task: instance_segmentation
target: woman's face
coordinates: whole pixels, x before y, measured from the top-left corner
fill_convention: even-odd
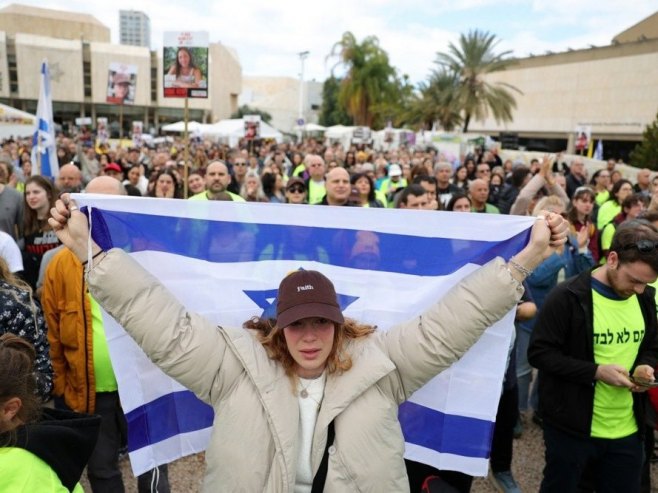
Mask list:
[[[610,184],[610,176],[609,172],[605,171],[602,171],[597,175],[596,180],[597,185],[603,188],[603,187],[607,188]]]
[[[328,357],[331,352],[333,345],[335,327],[333,322],[324,318],[316,317],[309,317],[300,320],[283,329],[288,350],[296,364],[295,371],[299,377],[310,379],[320,376],[326,367]]]
[[[463,197],[459,199],[454,203],[453,211],[456,212],[471,212],[471,205],[467,197]]]
[[[628,183],[624,183],[619,189],[616,195],[618,203],[623,203],[624,199],[633,193],[632,185]]]
[[[179,50],[178,55],[178,61],[179,65],[183,68],[188,68],[190,64],[190,56],[186,50]]]
[[[499,186],[502,185],[502,178],[497,174],[493,174],[491,178],[490,185],[495,185]]]
[[[167,174],[163,174],[158,177],[156,184],[155,192],[155,196],[161,198],[174,198],[175,187],[173,178]]]
[[[584,215],[586,216],[590,215],[593,209],[594,203],[589,195],[585,194],[573,200],[573,206],[580,215]]]
[[[128,177],[129,183],[135,186],[138,184],[140,175],[139,168],[131,168],[128,173]]]
[[[359,191],[360,195],[365,197],[366,195],[367,197],[370,192],[370,184],[369,180],[365,177],[360,177],[355,183],[354,185],[357,189]]]
[[[466,167],[460,167],[456,174],[458,181],[462,182],[466,181],[467,177],[467,172],[468,174]]]
[[[196,174],[191,174],[188,178],[188,189],[194,194],[202,193],[205,189],[205,183],[203,179],[200,175]]]
[[[294,184],[287,189],[285,194],[287,199],[289,203],[296,204],[301,204],[305,202],[306,197],[306,193],[305,189],[302,184]]]
[[[247,192],[250,194],[255,193],[258,187],[258,179],[254,177],[248,177],[246,180],[245,185],[246,183]]]
[[[49,199],[46,190],[37,184],[35,183],[29,183],[25,189],[25,199],[28,206],[33,210],[41,210],[49,208]]]

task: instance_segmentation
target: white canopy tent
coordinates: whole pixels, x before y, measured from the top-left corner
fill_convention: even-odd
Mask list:
[[[244,137],[244,132],[245,128],[243,119],[230,119],[223,120],[211,125],[204,125],[200,130],[201,136],[224,140],[227,140],[229,146],[233,147],[237,145],[240,139]],[[259,138],[266,139],[272,139],[279,143],[283,141],[283,134],[273,127],[262,120],[260,123],[260,133]]]
[[[37,119],[34,115],[0,103],[0,139],[5,139],[13,136],[22,138],[31,136],[35,133]]]
[[[307,123],[301,126],[297,125],[292,129],[296,132],[311,133],[321,132],[325,132],[327,128],[321,125],[314,123]]]
[[[184,127],[185,121],[179,121],[174,123],[163,126],[162,130],[166,132],[175,132],[180,133],[184,132]],[[201,124],[195,121],[188,121],[188,131],[189,133],[202,131],[200,130],[207,125]]]

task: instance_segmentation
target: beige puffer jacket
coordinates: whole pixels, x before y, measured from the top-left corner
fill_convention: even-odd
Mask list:
[[[220,329],[198,315],[186,311],[169,292],[122,251],[113,249],[92,271],[89,278],[90,291],[96,300],[125,327],[150,358],[165,372],[215,408],[215,417],[211,440],[206,454],[207,470],[204,485],[205,492],[293,492],[297,459],[299,407],[288,380],[280,365],[268,359],[263,347],[247,329]],[[335,419],[335,441],[330,454],[325,492],[403,492],[409,490],[403,458],[404,441],[398,420],[398,406],[423,384],[457,360],[478,338],[483,330],[514,307],[523,291],[498,258],[469,276],[426,313],[385,333],[376,333],[349,346],[354,365],[350,370],[340,375],[329,375],[313,438],[312,467],[317,472],[326,445],[328,424]]]

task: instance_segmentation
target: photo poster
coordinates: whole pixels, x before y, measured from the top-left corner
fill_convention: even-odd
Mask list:
[[[260,129],[261,115],[243,115],[244,127],[244,138],[247,140],[254,140],[260,138]]]
[[[209,37],[207,32],[164,32],[163,47],[163,66],[164,98],[179,98],[183,97],[198,98],[208,98],[209,50],[208,51]]]
[[[575,148],[578,151],[583,151],[588,148],[591,137],[592,128],[589,126],[582,125],[576,127],[576,131]]]
[[[137,73],[137,65],[131,65],[115,62],[109,64],[108,75],[108,81],[106,102],[113,104],[122,104],[133,105],[135,100],[136,83]]]
[[[104,117],[97,117],[96,122],[97,146],[103,144],[107,144],[110,136],[109,133],[108,122],[108,118]]]
[[[134,147],[141,147],[143,143],[143,121],[132,121],[132,142]]]

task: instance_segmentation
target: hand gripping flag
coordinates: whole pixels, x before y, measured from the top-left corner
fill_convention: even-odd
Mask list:
[[[461,278],[498,255],[508,259],[525,245],[533,218],[483,214],[272,204],[196,201],[81,195],[74,196],[81,206],[91,207],[92,236],[103,248],[122,247],[169,288],[183,304],[220,325],[239,327],[252,316],[274,314],[278,283],[291,269],[318,269],[334,281],[345,315],[385,330],[423,312]],[[513,329],[514,311],[490,328],[458,362],[432,380],[401,406],[399,416],[406,439],[406,457],[444,469],[454,469],[473,475],[486,476],[491,438]],[[106,314],[103,318],[122,403],[128,422],[128,444],[133,470],[138,475],[160,464],[203,450],[208,442],[214,411],[154,366],[130,337]],[[487,296],[487,286],[481,286],[481,296]]]
[[[41,66],[40,90],[37,109],[37,125],[33,136],[32,159],[33,164],[32,175],[41,175],[54,178],[58,176],[59,168],[55,143],[55,136],[52,105],[52,96],[50,86],[50,77],[49,73],[48,62],[44,60]]]

